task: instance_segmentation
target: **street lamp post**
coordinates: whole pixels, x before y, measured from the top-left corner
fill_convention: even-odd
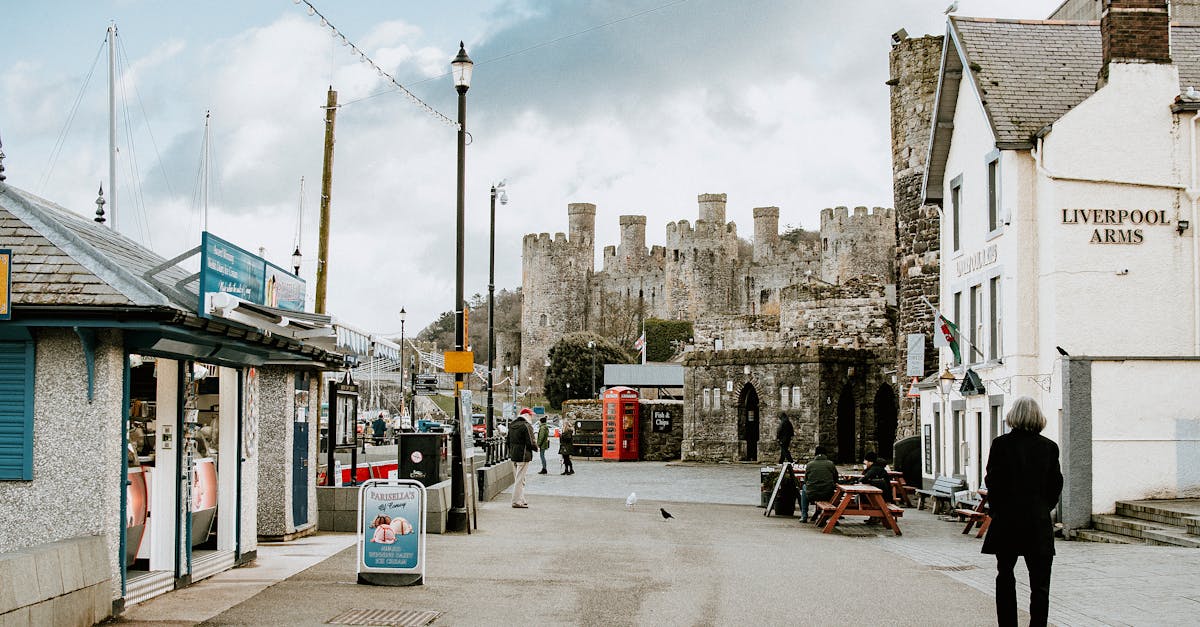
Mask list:
[[[299,277],[299,273],[302,260],[302,256],[298,243],[292,255],[291,259],[294,270],[294,275]]]
[[[595,360],[596,356],[595,349],[595,341],[588,341],[588,347],[591,351],[591,397],[596,398],[595,381]]]
[[[399,313],[399,317],[401,324],[400,363],[401,373],[401,413],[403,414],[406,404],[404,401],[405,387],[405,367],[404,354],[405,326],[406,312],[403,306]]]
[[[952,421],[954,419],[949,408],[949,396],[956,380],[954,375],[947,365],[943,370],[939,377],[939,390],[941,394],[942,405],[939,420],[944,422],[949,415]],[[945,470],[944,460],[942,457],[942,451],[938,451],[939,458],[942,462],[940,465]],[[940,425],[938,429],[943,428]]]
[[[455,349],[460,352],[465,348],[464,310],[464,254],[465,198],[466,94],[470,86],[473,64],[460,40],[460,50],[451,64],[454,85],[458,95],[457,174],[456,241]],[[451,507],[447,520],[447,528],[451,531],[469,530],[466,503],[464,456],[464,433],[461,403],[461,391],[464,381],[464,373],[455,373],[455,426],[453,430],[452,455]]]
[[[487,365],[488,377],[487,384],[488,388],[487,403],[486,436],[491,439],[494,431],[493,374],[495,345],[494,328],[494,267],[495,207],[499,191],[499,199],[502,205],[506,205],[508,200],[504,180],[491,187],[490,196],[489,265],[488,304],[488,348]]]

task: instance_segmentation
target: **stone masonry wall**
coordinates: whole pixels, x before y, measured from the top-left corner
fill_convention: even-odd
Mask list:
[[[909,385],[906,378],[907,334],[920,333],[925,335],[924,375],[937,369],[937,354],[932,344],[933,313],[923,298],[937,306],[939,297],[940,255],[940,231],[938,209],[935,205],[922,205],[922,188],[943,42],[942,37],[930,37],[903,40],[892,49],[890,57],[891,119],[895,211],[896,215],[897,310],[895,367],[899,390],[899,422],[897,438],[915,435],[917,430],[913,409],[914,400],[905,396]]]
[[[684,419],[684,405],[682,401],[668,400],[641,400],[639,404],[639,440],[640,444],[639,459],[647,461],[666,461],[680,459]],[[666,413],[671,423],[671,430],[666,432],[654,432],[654,419],[656,413]]]

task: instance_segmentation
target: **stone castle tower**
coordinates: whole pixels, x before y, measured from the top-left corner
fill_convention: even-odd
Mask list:
[[[779,207],[754,207],[754,240],[750,245],[739,239],[736,223],[726,221],[726,194],[702,194],[698,196],[698,218],[693,225],[684,219],[665,225],[665,244],[646,248],[646,216],[620,215],[620,243],[602,250],[602,271],[593,271],[595,205],[571,203],[568,208],[570,235],[526,234],[523,243],[523,291],[521,353],[521,377],[531,376],[535,386],[544,380],[544,362],[549,350],[565,333],[586,330],[600,331],[614,324],[630,324],[629,315],[696,321],[707,315],[778,315],[783,289],[814,278],[834,285],[869,276],[881,285],[895,282],[895,214],[891,208],[832,208],[821,211],[820,244],[787,241],[779,236]]]
[[[907,334],[922,333],[925,337],[924,376],[936,372],[938,360],[932,341],[933,313],[922,297],[937,305],[939,297],[940,255],[940,233],[938,207],[934,205],[923,205],[922,190],[943,42],[943,37],[928,36],[903,40],[893,47],[890,56],[891,115],[894,197],[896,213],[897,310],[896,354],[897,384],[900,399],[898,437],[917,434],[911,398],[906,398],[909,383],[906,377]]]

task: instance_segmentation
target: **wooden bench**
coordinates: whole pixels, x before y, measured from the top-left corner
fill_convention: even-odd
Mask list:
[[[932,513],[937,514],[944,509],[948,511],[953,501],[955,492],[965,489],[967,485],[963,479],[947,476],[939,476],[929,490],[916,488],[915,492],[918,496],[918,509],[923,509],[926,498],[932,499]]]

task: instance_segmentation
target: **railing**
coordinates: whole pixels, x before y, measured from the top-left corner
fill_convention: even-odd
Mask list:
[[[504,461],[508,460],[509,456],[507,450],[506,437],[497,435],[490,438],[485,439],[482,445],[486,452],[486,465],[490,466]]]

